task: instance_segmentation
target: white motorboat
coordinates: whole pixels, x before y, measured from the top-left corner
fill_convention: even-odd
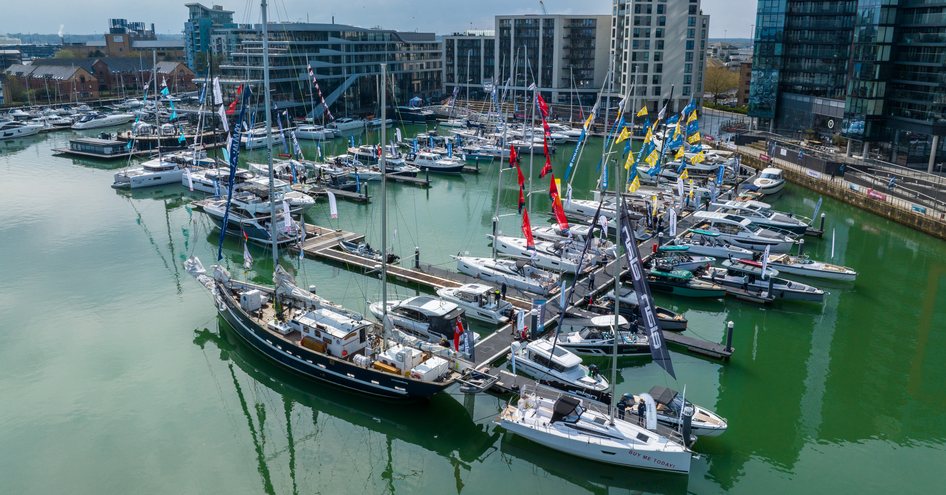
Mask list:
[[[459,128],[464,128],[468,127],[469,123],[465,118],[455,118],[442,121],[438,122],[438,127]]]
[[[749,260],[734,259],[732,260],[724,260],[721,267],[710,267],[701,272],[700,279],[719,285],[744,289],[767,294],[770,297],[777,299],[818,302],[820,303],[824,301],[825,292],[815,287],[795,281],[779,278],[779,272],[767,266],[763,275],[761,262]]]
[[[677,332],[686,330],[688,325],[688,321],[684,316],[666,308],[661,306],[654,306],[654,312],[659,327],[665,331],[673,331]],[[639,313],[638,307],[639,303],[637,294],[631,287],[621,286],[619,294],[619,310],[622,315],[636,318]],[[614,309],[614,289],[601,296],[600,300],[604,302],[605,313],[613,313]],[[594,305],[588,309],[595,309]]]
[[[258,244],[271,245],[271,223],[269,214],[258,213],[254,214],[243,209],[236,200],[236,194],[231,204],[230,211],[227,217],[226,233],[241,237],[245,235],[247,239]],[[277,242],[279,246],[297,243],[305,236],[304,229],[301,223],[290,219],[288,228],[281,208],[276,208],[276,232]],[[202,211],[215,220],[214,227],[220,228],[224,218],[227,198],[206,200],[202,202]]]
[[[555,340],[558,346],[563,347],[576,354],[600,357],[609,357],[614,351],[614,333],[613,328],[615,321],[615,315],[596,315],[588,317],[577,317],[570,314],[564,317],[560,328],[550,340]],[[619,316],[620,331],[618,331],[617,356],[632,356],[649,355],[651,351],[648,337],[644,334],[630,331],[628,322],[623,316]]]
[[[276,202],[285,201],[288,205],[292,214],[302,214],[315,204],[315,199],[303,192],[294,190],[289,182],[274,178],[272,183]],[[257,213],[269,213],[269,180],[264,176],[249,177],[235,188],[236,193],[249,193],[259,199],[249,201],[255,206],[245,205],[248,210]],[[239,194],[240,198],[248,198],[243,194]],[[238,200],[235,193],[234,201]]]
[[[467,275],[498,284],[504,283],[508,286],[532,293],[547,295],[557,286],[557,277],[552,273],[536,267],[524,260],[510,260],[464,256],[455,256],[458,271]]]
[[[694,404],[680,395],[677,391],[661,386],[654,386],[648,393],[655,403],[656,418],[659,423],[674,429],[679,428],[682,422],[682,414],[686,407],[686,414],[691,417],[691,432],[698,437],[713,437],[718,436],[725,432],[728,427],[726,419],[707,409]],[[628,415],[636,414],[633,410],[642,401],[646,402],[644,395],[624,394],[618,404],[619,411],[623,411]]]
[[[322,140],[331,139],[337,136],[337,134],[335,130],[327,128],[321,125],[304,124],[297,127],[294,131],[295,134],[298,139],[309,140]]]
[[[583,260],[581,257],[582,245],[575,246],[575,241],[562,241],[558,243],[554,243],[547,241],[534,241],[534,249],[527,248],[527,240],[523,238],[507,236],[495,236],[489,235],[496,247],[497,253],[510,257],[528,259],[537,267],[557,272],[575,274],[579,267],[579,260],[583,272],[593,269],[598,260],[592,255],[586,253]]]
[[[449,342],[453,341],[464,313],[463,309],[455,303],[438,298],[424,295],[412,297],[401,301],[386,301],[387,315],[393,325],[428,342],[439,343],[445,340]],[[381,302],[376,302],[369,305],[370,312],[378,319],[382,318],[384,308]],[[474,342],[479,338],[474,334]]]
[[[735,258],[750,259],[755,255],[753,251],[733,245],[728,241],[722,238],[719,233],[700,229],[692,229],[682,236],[671,240],[666,246],[673,246],[686,247],[691,254],[708,256],[716,258]]]
[[[114,174],[113,188],[128,188],[133,189],[170,184],[182,184],[184,173],[184,168],[180,163],[164,158],[156,158],[144,162],[138,167],[123,170]]]
[[[385,127],[389,127],[393,125],[393,119],[385,119],[383,122],[381,118],[373,118],[375,119],[367,120],[366,125],[370,128],[376,128],[381,127],[382,123],[383,123]]]
[[[584,366],[580,357],[561,346],[555,345],[548,338],[525,343],[514,341],[510,347],[510,360],[513,372],[521,372],[532,377],[541,383],[553,386],[557,388],[586,395],[597,399],[609,394],[610,383],[599,371],[596,365]]]
[[[650,260],[652,266],[661,266],[663,271],[679,270],[694,271],[701,268],[715,263],[716,258],[708,256],[703,256],[690,253],[691,246],[662,245]]]
[[[822,262],[813,260],[805,256],[794,256],[787,254],[781,254],[777,255],[770,255],[768,259],[768,265],[776,269],[781,273],[821,279],[843,281],[851,282],[855,280],[857,276],[857,272],[851,268]]]
[[[590,226],[577,224],[579,225],[570,225],[567,232],[562,231],[557,225],[540,226],[532,228],[534,238],[552,242],[577,242],[579,246],[584,246],[591,231]],[[614,244],[603,236],[593,238],[589,248],[589,252],[597,256],[606,256],[610,258],[615,258],[615,252]]]
[[[753,185],[757,191],[764,195],[773,195],[781,192],[784,187],[785,183],[782,170],[774,167],[770,167],[765,169],[760,173],[759,177],[753,180]]]
[[[407,160],[410,164],[423,170],[428,170],[432,172],[447,173],[457,173],[462,172],[465,165],[464,161],[456,158],[444,156],[438,153],[424,151],[420,151],[415,154],[408,155]]]
[[[341,132],[361,129],[365,128],[366,124],[365,120],[351,118],[347,117],[343,117],[335,120],[326,126],[330,130]]]
[[[503,324],[508,322],[514,309],[513,305],[509,302],[500,298],[495,288],[484,284],[472,283],[456,287],[445,287],[436,290],[437,294],[443,299],[454,303],[463,308],[468,317],[493,324]]]
[[[759,227],[753,228],[752,222],[744,217],[725,213],[706,211],[696,211],[693,216],[697,223],[699,229],[720,234],[720,238],[725,240],[739,247],[761,252],[768,247],[772,253],[788,253],[796,244],[796,239],[790,235]]]
[[[692,453],[682,443],[656,432],[657,427],[655,408],[652,400],[648,402],[647,418],[655,418],[645,426],[653,425],[653,429],[616,418],[612,421],[606,411],[587,409],[581,399],[567,395],[560,395],[556,398],[543,397],[534,392],[526,391],[515,404],[508,404],[499,416],[498,424],[508,431],[555,450],[591,460],[622,466],[661,471],[689,473]]]
[[[273,129],[268,134],[265,128],[255,128],[241,134],[241,145],[248,149],[258,149],[267,147],[267,143],[271,142],[275,146],[281,142],[280,133],[278,129]],[[268,135],[270,139],[266,139]]]
[[[20,121],[9,120],[0,122],[0,140],[20,138],[37,134],[44,129],[44,125],[37,123],[31,123]]]
[[[225,168],[212,168],[208,169],[186,169],[181,180],[182,185],[189,188],[193,184],[193,190],[221,196],[225,196],[228,190],[229,170]],[[255,176],[252,172],[238,169],[234,176],[234,185],[236,186],[251,179]]]
[[[73,129],[78,130],[98,128],[114,126],[124,124],[134,119],[134,115],[126,113],[110,114],[90,113],[83,116],[70,127]]]
[[[809,220],[772,210],[770,205],[762,202],[749,200],[745,201],[733,200],[714,204],[719,212],[741,216],[750,220],[753,225],[777,231],[785,232],[795,235],[803,235],[809,230]]]

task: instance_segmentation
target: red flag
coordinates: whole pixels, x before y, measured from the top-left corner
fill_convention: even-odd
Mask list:
[[[552,167],[549,148],[548,145],[548,141],[547,137],[543,140],[544,149],[544,153],[546,161],[543,167],[540,172],[540,178],[544,178],[548,173],[552,172]]]
[[[524,192],[524,187],[522,186],[521,185],[519,191],[518,210],[521,215],[523,212],[523,208],[526,204]]]
[[[527,211],[524,210],[522,220],[522,231],[524,235],[527,242],[527,249],[535,250],[535,245],[530,222]]]
[[[549,108],[547,104],[543,98],[541,94],[537,94],[536,97],[539,108],[542,115],[543,119],[548,118],[549,114]]]
[[[457,326],[455,330],[454,339],[454,350],[459,351],[460,339],[463,333],[462,323],[458,319]]]
[[[519,161],[515,146],[511,145],[510,144],[509,162],[509,166],[511,167],[518,164]]]
[[[380,145],[377,145],[376,148],[376,153],[378,158],[380,159],[382,153],[382,149]]]
[[[553,173],[550,177],[550,188],[549,193],[552,204],[553,213],[559,225],[559,229],[566,232],[569,228],[567,219],[565,215],[558,189],[555,180]]]
[[[543,125],[545,138],[547,139],[549,138],[551,134],[551,130],[549,125],[546,120],[543,119],[542,122]]]
[[[243,85],[242,84],[238,86],[236,93],[236,98],[228,106],[226,113],[227,115],[231,115],[236,112],[236,108],[242,92]]]
[[[518,183],[520,187],[524,187],[525,179],[520,166],[517,164],[516,166],[518,178]]]
[[[544,178],[544,176],[552,172],[552,166],[550,158],[547,155],[546,160],[546,162],[544,166],[540,172],[540,178]]]

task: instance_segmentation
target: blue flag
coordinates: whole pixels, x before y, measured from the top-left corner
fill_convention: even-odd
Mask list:
[[[237,119],[235,122],[229,145],[229,161],[228,196],[223,219],[220,230],[220,236],[218,242],[218,246],[217,261],[223,260],[222,247],[226,233],[237,167],[244,121],[246,116],[246,110],[249,105],[251,91],[248,85],[243,92],[240,111]]]

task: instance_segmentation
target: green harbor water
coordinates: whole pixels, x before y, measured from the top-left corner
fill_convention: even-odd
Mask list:
[[[208,293],[182,270],[182,260],[196,254],[209,266],[216,257],[217,236],[207,218],[187,205],[201,196],[180,186],[130,193],[111,190],[112,174],[123,165],[52,156],[51,148],[64,146],[73,133],[69,131],[0,144],[0,472],[0,494],[192,493],[269,494],[352,493],[843,493],[940,492],[946,481],[946,365],[946,243],[826,198],[822,211],[827,212],[826,239],[808,241],[806,250],[816,258],[853,267],[861,274],[855,284],[813,282],[829,291],[825,306],[799,303],[762,308],[747,303],[658,298],[658,303],[686,313],[694,334],[721,342],[726,320],[735,321],[734,358],[727,365],[673,352],[677,382],[648,360],[620,364],[618,392],[643,391],[657,384],[686,390],[687,398],[725,415],[731,427],[722,437],[701,439],[695,447],[701,454],[688,477],[601,466],[555,452],[506,433],[492,422],[505,400],[487,395],[442,394],[426,404],[403,405],[373,400],[298,378],[249,351],[216,314]],[[499,193],[502,231],[518,233],[515,177],[505,173],[500,194],[495,165],[483,165],[481,175],[433,176],[429,191],[402,184],[389,185],[390,240],[404,260],[419,246],[422,260],[453,269],[452,253],[489,254],[487,235]],[[359,311],[380,296],[378,279],[284,253],[280,262],[295,273],[301,286],[316,285],[320,294]],[[380,245],[379,186],[372,183],[370,206],[339,202],[339,219],[331,219],[323,199],[306,215],[307,222],[367,233],[371,244]],[[234,275],[269,283],[272,267],[267,249],[253,245],[254,268],[243,272],[241,243],[227,238],[222,254]],[[593,139],[581,161],[573,197],[589,198],[601,142]],[[810,216],[818,196],[791,185],[775,203],[778,208]],[[535,181],[533,224],[546,222],[548,181]],[[563,145],[554,158],[556,174],[561,174],[573,148]],[[413,288],[391,285],[392,298],[416,294]],[[261,153],[244,153],[244,158],[263,161]]]

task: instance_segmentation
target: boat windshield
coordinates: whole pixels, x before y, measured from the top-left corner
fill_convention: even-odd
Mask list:
[[[781,175],[777,173],[764,173],[759,176],[762,178],[767,179],[771,179],[775,180],[781,178]]]

